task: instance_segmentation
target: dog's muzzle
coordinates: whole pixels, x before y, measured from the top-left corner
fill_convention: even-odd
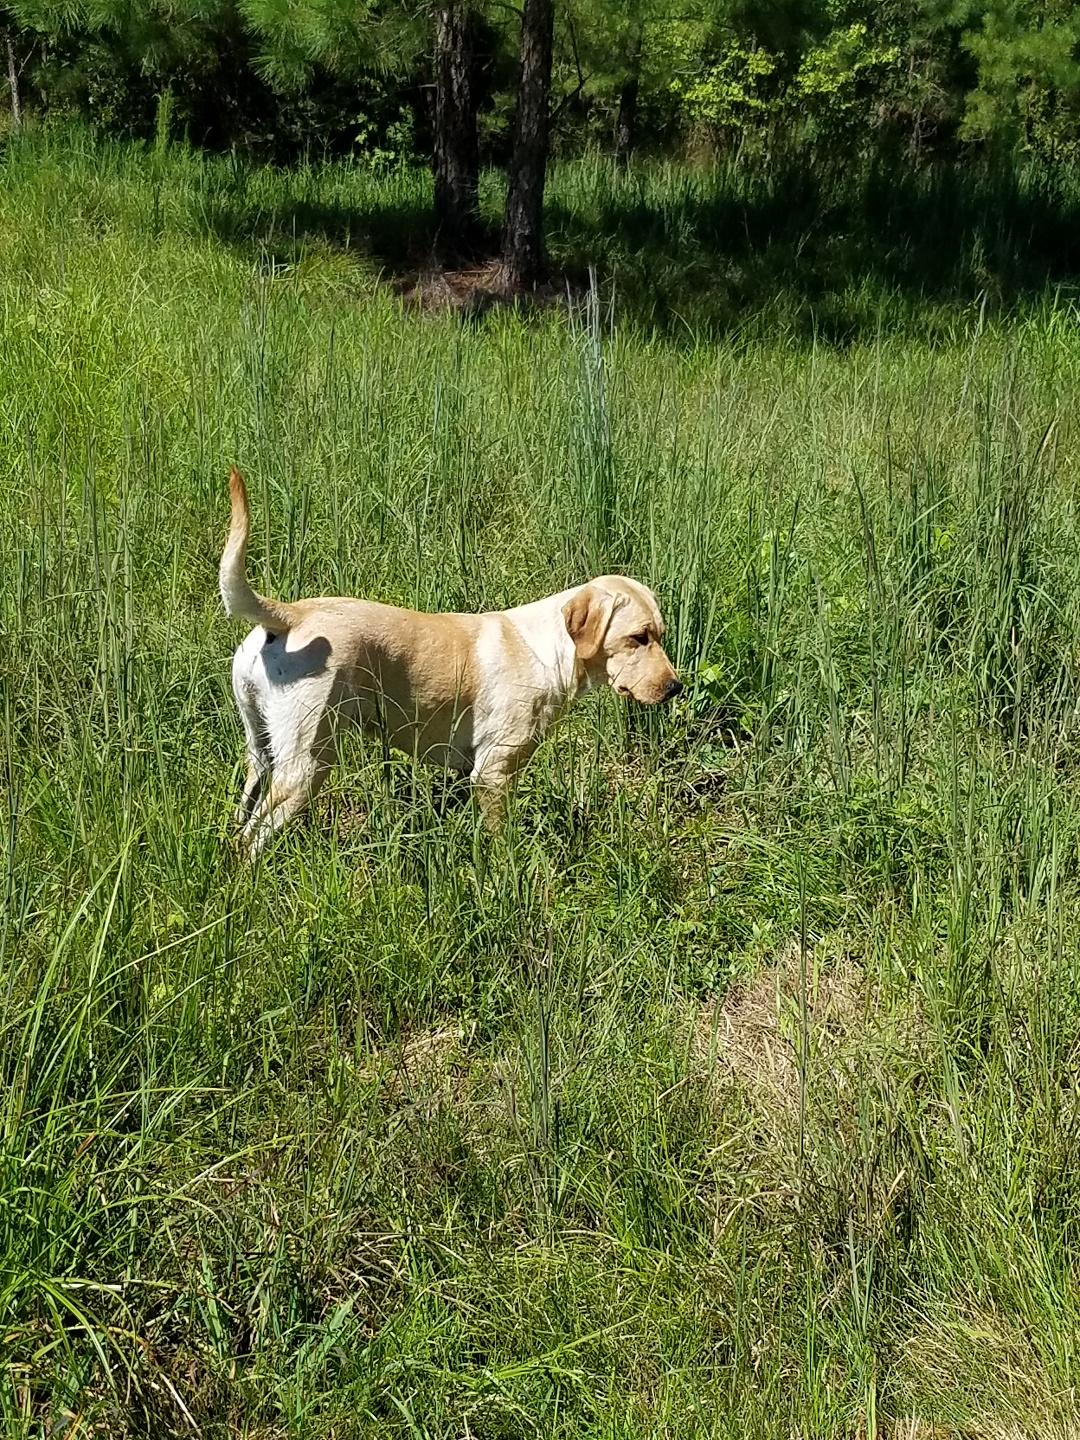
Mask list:
[[[673,699],[682,693],[684,688],[683,683],[676,676],[668,681],[663,693],[663,700],[669,700]]]

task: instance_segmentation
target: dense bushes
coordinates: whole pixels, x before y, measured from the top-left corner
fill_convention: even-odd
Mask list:
[[[624,146],[796,149],[808,145],[844,154],[870,147],[930,151],[1020,150],[1056,159],[1072,157],[1080,108],[1079,13],[1071,3],[942,6],[924,0],[902,7],[889,0],[702,0],[688,6],[665,0],[569,0],[557,7],[553,102],[556,146],[566,152],[590,143],[613,148],[618,130]],[[109,132],[146,136],[153,132],[158,96],[170,93],[175,124],[200,146],[248,149],[283,161],[306,152],[365,152],[391,158],[429,154],[433,115],[432,12],[405,4],[359,4],[352,0],[202,0],[134,5],[127,0],[61,5],[52,0],[11,0],[0,8],[0,36],[26,108],[74,110]],[[487,160],[501,163],[507,156],[516,80],[517,16],[509,6],[473,4],[481,147]]]

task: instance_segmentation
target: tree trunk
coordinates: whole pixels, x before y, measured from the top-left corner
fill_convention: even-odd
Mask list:
[[[636,18],[631,27],[627,55],[627,72],[620,91],[615,137],[616,162],[620,168],[625,167],[633,149],[636,136],[637,105],[639,89],[642,45],[642,24]]]
[[[531,289],[543,274],[543,199],[549,140],[549,114],[554,18],[554,0],[525,0],[522,19],[519,92],[503,232],[502,261],[505,282],[513,288]]]
[[[477,104],[474,77],[474,19],[467,0],[446,0],[436,12],[435,39],[435,66],[436,100],[434,158],[435,208],[438,231],[437,248],[444,261],[472,256],[479,236]]]
[[[21,128],[21,108],[18,75],[14,45],[9,34],[6,39],[8,74],[13,129],[17,131]]]

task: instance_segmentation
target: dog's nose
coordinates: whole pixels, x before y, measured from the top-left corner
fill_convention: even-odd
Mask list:
[[[676,676],[668,681],[664,691],[664,699],[672,699],[681,694],[684,688],[683,684]]]

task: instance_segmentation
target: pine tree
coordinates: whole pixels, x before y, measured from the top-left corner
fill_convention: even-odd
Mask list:
[[[443,261],[451,264],[472,255],[479,240],[479,156],[474,50],[476,19],[470,0],[441,0],[435,10],[372,0],[240,0],[248,23],[260,39],[262,71],[279,87],[301,86],[317,63],[338,74],[380,73],[401,76],[416,68],[425,53],[432,53],[435,85],[433,168],[435,187],[436,246]]]
[[[542,276],[544,267],[543,226],[543,199],[549,148],[550,99],[554,22],[554,0],[525,0],[521,24],[521,62],[513,145],[503,229],[502,264],[505,281],[511,289],[532,289]]]
[[[440,253],[449,261],[472,256],[479,242],[479,157],[475,47],[476,16],[467,0],[446,0],[436,11],[434,57],[435,85],[434,169],[437,242]]]

